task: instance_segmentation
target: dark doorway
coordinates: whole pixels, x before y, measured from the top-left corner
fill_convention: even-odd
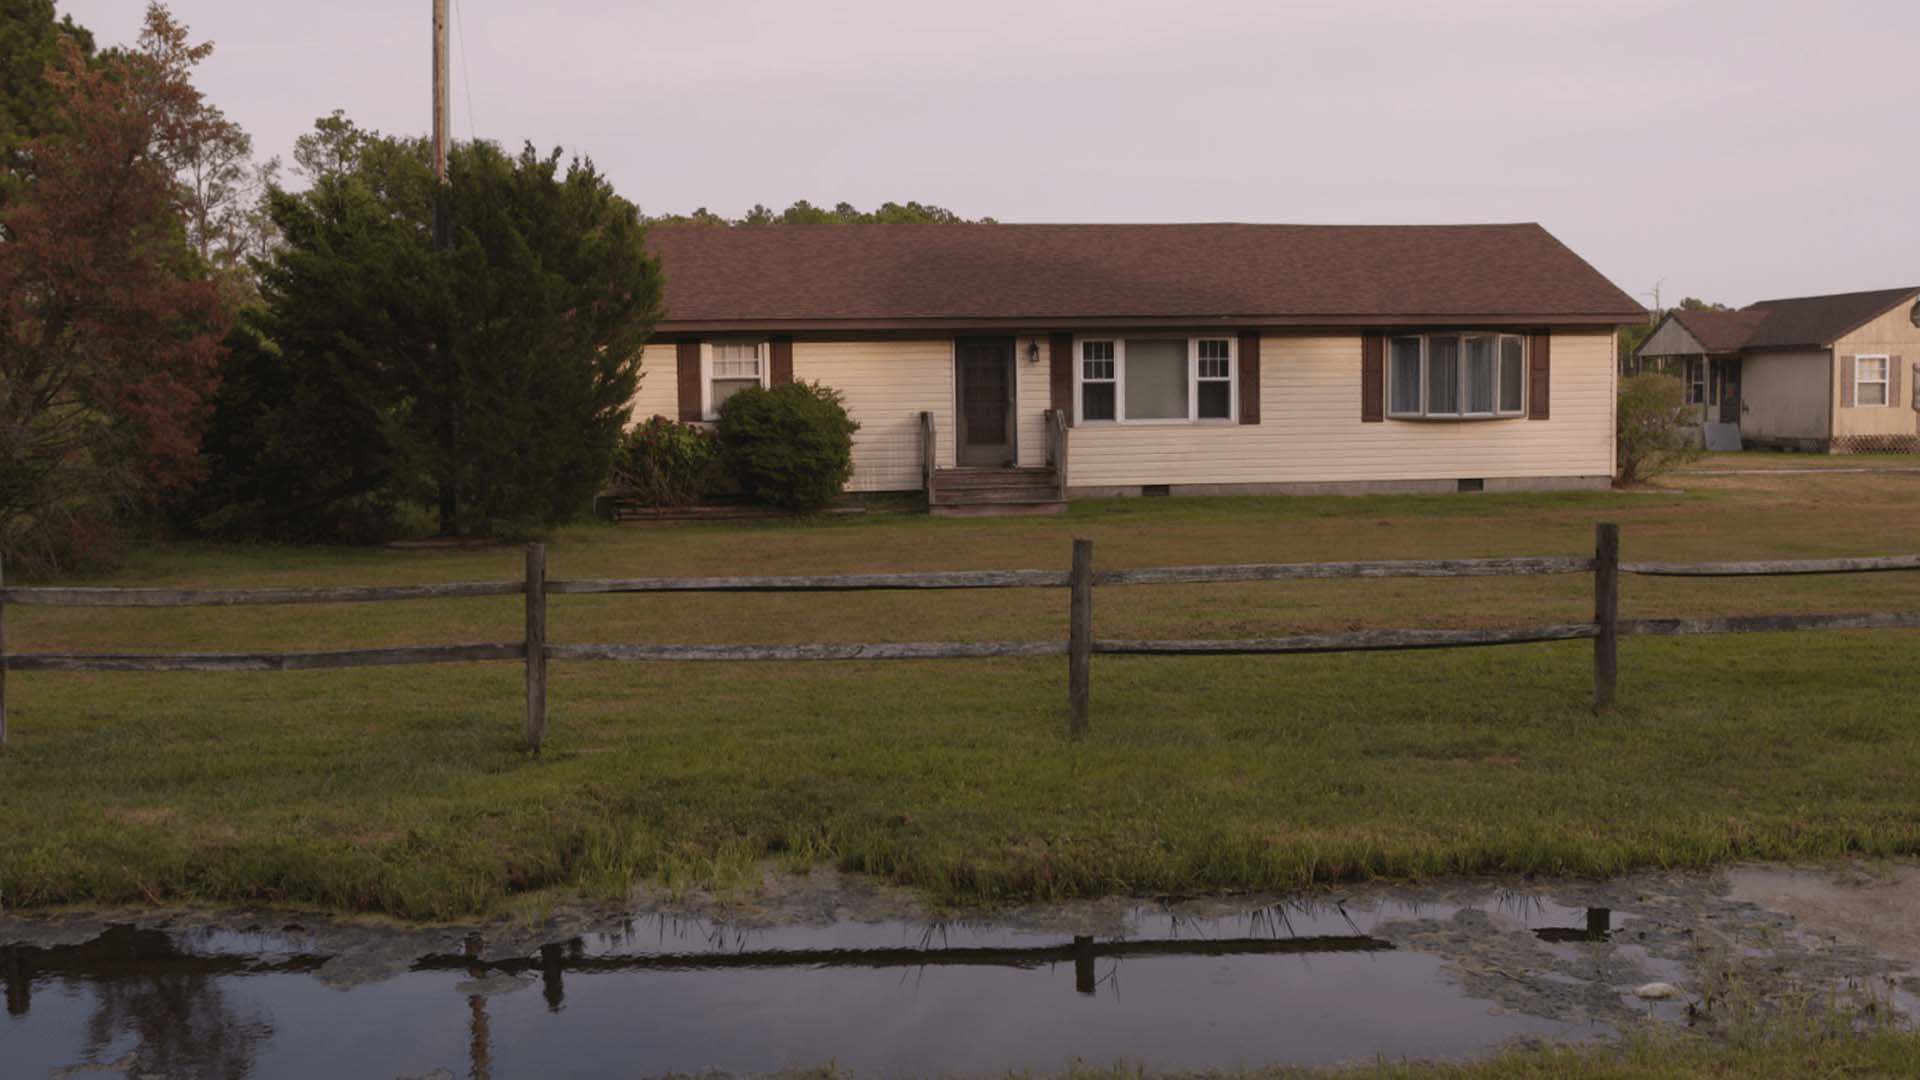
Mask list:
[[[958,414],[957,460],[960,465],[985,466],[1007,466],[1014,463],[1014,342],[1012,338],[957,338],[955,344]]]
[[[1738,424],[1741,419],[1741,360],[1737,358],[1722,358],[1717,361],[1716,367],[1723,381],[1719,396],[1719,421],[1724,424]]]

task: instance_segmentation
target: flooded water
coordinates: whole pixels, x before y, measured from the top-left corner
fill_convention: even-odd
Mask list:
[[[1577,985],[1591,966],[1591,1000],[1617,1002],[1634,974],[1584,964],[1579,950],[1605,948],[1622,916],[1529,899],[1432,906],[1401,902],[1275,908],[1200,918],[1134,907],[1120,932],[1076,935],[1011,926],[898,921],[745,929],[707,920],[655,917],[502,955],[483,938],[368,932],[350,940],[294,928],[266,932],[102,926],[84,939],[0,947],[7,1013],[0,1025],[0,1075],[33,1078],[89,1074],[152,1077],[613,1077],[716,1070],[744,1074],[832,1063],[859,1076],[974,1075],[1124,1063],[1161,1071],[1476,1055],[1517,1037],[1573,1041],[1611,1034],[1605,1018],[1560,998],[1533,1011],[1479,989],[1444,942],[1450,928],[1486,926],[1546,959],[1567,951],[1565,970],[1545,977]]]

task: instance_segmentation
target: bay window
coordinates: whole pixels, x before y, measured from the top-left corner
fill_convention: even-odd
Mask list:
[[[1237,340],[1229,337],[1183,337],[1143,336],[1131,338],[1082,338],[1076,342],[1076,422],[1232,422],[1237,412]]]
[[[1392,336],[1387,343],[1387,413],[1397,418],[1487,419],[1522,415],[1525,409],[1526,373],[1526,348],[1523,336],[1485,332],[1462,332]]]

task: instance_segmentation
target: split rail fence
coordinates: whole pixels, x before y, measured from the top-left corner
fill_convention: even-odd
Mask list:
[[[784,577],[548,579],[544,544],[527,546],[524,580],[404,586],[224,589],[0,587],[0,748],[6,745],[6,677],[8,672],[198,672],[284,671],[513,660],[525,663],[525,742],[538,753],[546,733],[548,661],[706,662],[927,660],[1065,656],[1068,661],[1068,727],[1074,736],[1089,729],[1093,655],[1172,656],[1265,655],[1472,647],[1589,639],[1593,642],[1593,706],[1600,711],[1613,705],[1620,637],[1920,627],[1920,612],[1744,615],[1708,618],[1623,620],[1619,616],[1620,573],[1665,577],[1740,577],[1920,570],[1920,555],[1781,561],[1697,563],[1621,563],[1619,527],[1600,523],[1593,557],[1528,557],[1140,568],[1094,571],[1092,541],[1074,539],[1070,571],[1003,570]],[[548,596],[627,593],[746,593],[1064,588],[1069,592],[1067,639],[1053,641],[730,645],[548,643]],[[1595,616],[1588,622],[1487,629],[1380,629],[1267,638],[1212,640],[1119,640],[1093,637],[1093,602],[1095,586],[1141,586],[1323,579],[1448,578],[1591,574]],[[455,599],[511,595],[525,597],[525,636],[521,641],[298,652],[188,653],[8,653],[5,642],[5,612],[12,605],[118,608],[303,604]]]

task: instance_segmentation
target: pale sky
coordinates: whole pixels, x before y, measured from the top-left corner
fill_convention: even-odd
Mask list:
[[[1667,2],[1660,0],[1191,0],[1175,4],[1122,0],[636,0],[455,0],[453,132],[587,153],[643,211],[743,211],[754,203],[924,201],[1004,221],[1373,223],[1540,222],[1642,303],[1691,295],[1738,304],[1769,297],[1920,284],[1920,80],[1920,14],[1910,0]],[[173,13],[218,49],[202,70],[201,88],[254,136],[259,153],[285,155],[314,118],[337,108],[381,131],[423,132],[429,124],[430,0],[172,0]],[[106,44],[131,40],[144,0],[57,0]]]

